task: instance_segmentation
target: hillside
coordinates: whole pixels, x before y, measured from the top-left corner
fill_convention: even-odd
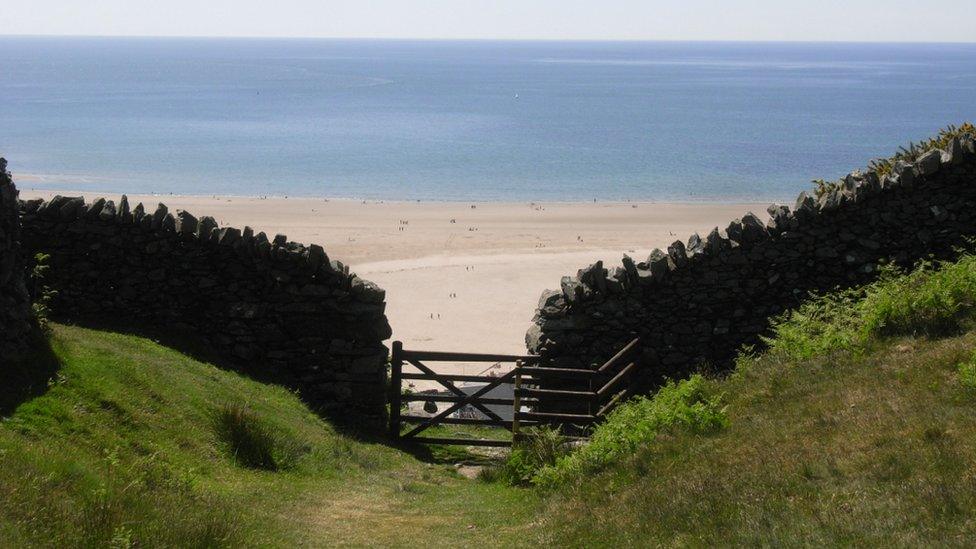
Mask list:
[[[701,403],[721,402],[725,423],[715,430],[680,427],[660,429],[631,454],[608,464],[599,474],[568,480],[554,489],[543,523],[547,542],[572,546],[719,545],[826,546],[849,545],[873,546],[968,545],[976,533],[976,383],[974,315],[976,304],[976,259],[968,255],[955,264],[899,276],[889,273],[872,286],[814,300],[778,322],[765,355],[740,358],[736,372],[727,379],[703,381]],[[691,417],[701,417],[707,407],[685,410]],[[624,414],[613,422],[635,422]]]
[[[777,322],[766,353],[740,357],[737,372],[726,378],[695,377],[623,406],[594,436],[594,443],[554,462],[528,464],[533,445],[522,447],[504,464],[475,481],[459,477],[448,462],[458,456],[412,454],[341,431],[310,413],[292,393],[205,365],[154,343],[133,337],[56,325],[50,341],[61,366],[46,392],[25,400],[0,426],[0,539],[12,546],[435,546],[492,546],[935,545],[964,545],[976,535],[976,358],[976,324],[976,259],[965,255],[959,262],[902,275],[887,271],[876,284],[814,300]],[[530,483],[521,483],[505,471],[514,468]]]
[[[145,339],[60,325],[53,326],[52,349],[61,365],[45,393],[24,402],[0,424],[0,546],[136,546],[225,547],[256,546],[407,545],[411,537],[436,540],[435,545],[470,545],[490,530],[494,539],[509,540],[518,532],[508,527],[532,511],[534,499],[519,489],[462,479],[449,464],[427,463],[409,454],[341,432],[308,411],[294,394],[203,364]],[[483,513],[485,501],[497,512]]]

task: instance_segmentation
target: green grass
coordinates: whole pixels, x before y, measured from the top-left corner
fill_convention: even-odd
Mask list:
[[[870,287],[814,300],[797,313],[779,320],[767,354],[741,358],[735,373],[727,379],[699,379],[702,395],[723,395],[724,429],[648,431],[632,452],[619,453],[600,474],[560,478],[543,514],[541,543],[572,546],[824,546],[966,546],[976,534],[976,332],[972,331],[974,258],[964,257],[958,263],[925,267],[903,276],[889,275]],[[619,443],[634,438],[629,431],[612,436]]]
[[[551,465],[543,466],[532,479],[534,483],[549,488],[567,484],[579,478],[585,478],[604,469],[615,462],[625,459],[641,448],[653,442],[663,433],[683,431],[701,434],[720,430],[729,424],[720,397],[701,375],[696,375],[679,383],[669,382],[651,398],[637,397],[625,403],[609,414],[607,420],[595,430],[589,444],[568,455],[560,457]]]
[[[904,275],[887,271],[875,285],[818,298],[775,322],[768,352],[741,356],[735,373],[725,378],[696,377],[668,385],[654,396],[630,400],[597,429],[590,444],[572,452],[553,433],[542,431],[520,446],[505,465],[490,469],[479,481],[460,478],[452,464],[491,461],[457,448],[396,448],[343,433],[313,414],[293,394],[193,360],[144,339],[54,324],[43,371],[54,377],[42,388],[27,367],[13,371],[33,387],[3,395],[0,428],[0,535],[3,546],[158,547],[428,546],[437,547],[514,546],[920,546],[965,546],[976,537],[976,289],[976,259],[966,255],[955,263],[924,266]],[[432,435],[498,438],[498,431],[442,426]]]
[[[520,526],[533,511],[537,497],[512,488],[460,478],[450,464],[429,463],[400,450],[344,434],[309,411],[293,393],[206,365],[144,339],[54,324],[51,340],[52,354],[61,363],[44,394],[18,395],[22,402],[0,421],[0,546],[158,547],[323,546],[412,545],[405,535],[434,541],[433,546],[470,545],[487,528],[501,540],[514,539]],[[463,455],[439,450],[445,462]]]
[[[886,267],[876,282],[865,286],[813,298],[793,312],[788,313],[774,322],[773,336],[766,340],[770,353],[787,358],[800,359],[838,350],[859,350],[882,337],[907,335],[936,336],[958,333],[972,326],[973,313],[976,309],[976,256],[965,254],[957,262],[941,263],[924,263],[907,274]]]

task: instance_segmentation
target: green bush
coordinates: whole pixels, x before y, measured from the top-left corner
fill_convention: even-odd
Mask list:
[[[727,426],[727,417],[719,395],[710,394],[706,380],[702,376],[696,375],[689,379],[675,383],[671,380],[651,398],[639,397],[630,400],[611,412],[605,422],[596,427],[589,443],[572,453],[557,459],[554,464],[542,467],[532,479],[535,484],[551,488],[598,471],[614,461],[634,453],[642,446],[651,443],[658,434],[673,429],[681,429],[696,433],[708,433]]]
[[[292,468],[307,450],[304,446],[292,438],[280,433],[275,433],[252,412],[244,406],[237,404],[223,405],[217,413],[216,430],[220,439],[237,462],[246,467],[274,471]]]
[[[885,279],[868,292],[864,299],[863,308],[864,329],[867,334],[876,336],[895,335],[942,335],[959,331],[963,322],[971,316],[976,306],[976,256],[966,255],[954,263],[945,263],[937,265],[924,264],[905,276]]]
[[[952,263],[923,263],[910,272],[904,273],[890,267],[883,268],[877,281],[860,288],[838,291],[821,297],[813,297],[798,308],[774,320],[771,329],[774,335],[763,339],[772,352],[796,359],[802,359],[832,351],[861,348],[871,339],[892,336],[914,335],[937,336],[960,331],[971,318],[976,308],[976,256],[967,254]]]
[[[555,429],[548,427],[539,427],[526,430],[521,434],[505,462],[497,467],[483,470],[481,479],[490,481],[499,480],[511,485],[523,485],[530,484],[534,476],[540,469],[555,464],[557,460],[570,452],[566,439]]]
[[[970,360],[959,365],[957,370],[961,384],[970,389],[976,390],[976,354]]]
[[[864,295],[864,289],[852,289],[819,296],[813,297],[798,308],[774,320],[771,329],[774,335],[762,339],[772,352],[776,352],[792,358],[801,359],[831,351],[852,348],[860,343],[862,335],[860,331],[861,323],[859,304]]]

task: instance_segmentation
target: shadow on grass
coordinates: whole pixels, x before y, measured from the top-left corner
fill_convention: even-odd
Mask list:
[[[28,354],[22,357],[14,359],[3,366],[2,371],[3,381],[0,385],[0,417],[10,415],[21,403],[42,395],[48,390],[50,380],[55,376],[61,367],[61,363],[51,348],[48,340],[38,328],[33,336]]]
[[[52,314],[54,320],[62,324],[78,326],[90,329],[110,332],[147,339],[165,347],[175,350],[197,361],[214,365],[223,370],[236,372],[261,383],[277,385],[298,393],[308,408],[331,424],[346,436],[366,442],[385,444],[389,445],[390,441],[384,437],[384,426],[364,426],[361,417],[351,415],[344,409],[325,409],[301,397],[303,385],[296,376],[273,368],[267,368],[257,362],[250,363],[230,358],[220,353],[211,345],[198,335],[179,330],[162,328],[156,325],[137,324],[106,318],[93,318],[75,319]]]
[[[198,361],[211,364],[221,369],[237,372],[259,382],[278,385],[298,392],[301,398],[301,381],[287,373],[264,368],[259,364],[236,361],[218,353],[199,336],[175,330],[162,330],[156,326],[124,324],[112,319],[85,319],[81,321],[54,315],[57,322],[148,339],[161,345],[178,351]],[[440,464],[449,463],[480,463],[493,459],[483,454],[472,452],[465,446],[431,445],[394,440],[389,437],[385,425],[364,424],[361,417],[349,413],[344,408],[328,409],[317,407],[315,403],[303,399],[308,408],[328,422],[343,436],[365,443],[382,445],[403,451],[424,462]],[[46,388],[47,382],[56,372],[59,364],[45,341],[44,354],[30,359],[39,366],[23,367],[23,376],[32,375],[37,379],[27,379],[19,385],[41,392]],[[0,398],[0,414],[5,413],[7,400],[14,402],[11,409],[24,400],[38,394],[27,390],[21,391],[25,396],[7,398],[6,391]]]

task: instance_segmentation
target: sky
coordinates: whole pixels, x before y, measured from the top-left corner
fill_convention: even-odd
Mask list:
[[[458,39],[691,40],[726,40],[976,42],[976,0],[677,0],[249,0],[0,0],[1,34],[36,35],[213,36]]]

